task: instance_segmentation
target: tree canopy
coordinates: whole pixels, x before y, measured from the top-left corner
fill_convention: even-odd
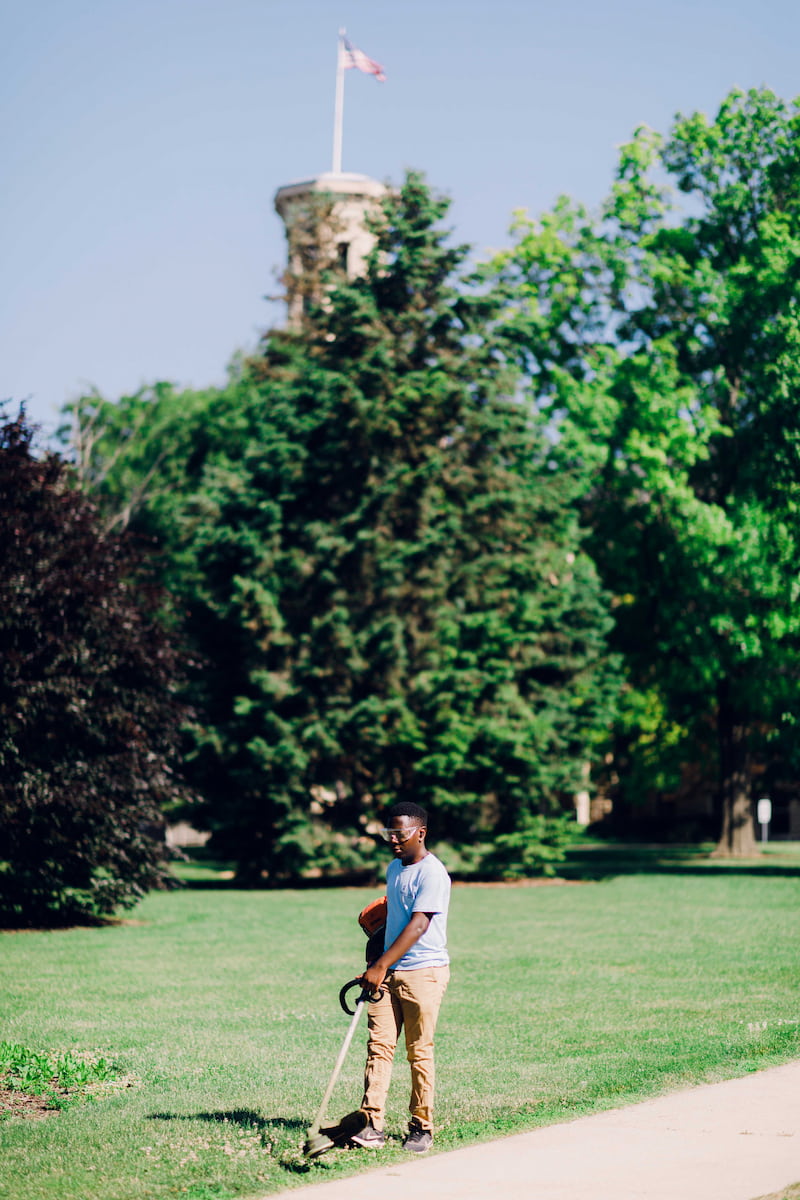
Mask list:
[[[558,430],[559,459],[588,478],[584,516],[593,531],[588,546],[615,601],[615,644],[624,652],[633,692],[625,774],[628,788],[644,781],[668,791],[682,765],[697,761],[720,806],[720,853],[754,851],[752,801],[757,781],[786,754],[797,759],[794,709],[800,671],[798,503],[797,340],[800,287],[800,120],[798,109],[763,90],[730,93],[713,121],[700,114],[678,118],[666,139],[642,128],[622,151],[614,188],[597,218],[565,200],[540,222],[519,218],[515,246],[494,263],[510,300],[507,332]],[[681,209],[669,184],[686,200]]]

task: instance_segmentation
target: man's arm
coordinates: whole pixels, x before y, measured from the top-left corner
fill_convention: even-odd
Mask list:
[[[390,967],[406,954],[427,930],[434,913],[413,912],[409,922],[394,941],[374,963],[370,965],[361,977],[361,981],[375,992],[382,984]]]

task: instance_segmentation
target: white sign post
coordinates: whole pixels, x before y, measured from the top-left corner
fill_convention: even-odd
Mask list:
[[[766,842],[768,837],[768,828],[772,815],[772,806],[770,798],[760,798],[757,803],[757,820],[761,827],[761,838],[762,842]]]

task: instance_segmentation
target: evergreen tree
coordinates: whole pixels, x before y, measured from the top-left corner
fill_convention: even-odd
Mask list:
[[[309,305],[302,330],[271,333],[249,370],[183,425],[190,442],[185,478],[148,515],[159,520],[193,638],[206,661],[192,697],[202,718],[195,730],[191,769],[206,798],[205,816],[218,851],[238,859],[241,877],[281,879],[308,868],[356,867],[374,858],[375,815],[388,802],[409,796],[433,809],[436,835],[505,870],[541,869],[558,851],[562,805],[578,787],[582,766],[608,722],[615,680],[603,643],[608,617],[592,565],[581,549],[571,476],[553,470],[552,446],[497,342],[498,298],[470,285],[464,271],[465,248],[452,246],[439,224],[448,202],[434,198],[417,175],[384,203],[366,278],[348,281],[332,273],[321,302]]]

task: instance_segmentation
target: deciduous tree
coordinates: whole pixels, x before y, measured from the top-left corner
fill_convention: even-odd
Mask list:
[[[38,457],[33,453],[33,431],[22,416],[0,424],[0,879],[0,918],[6,925],[61,922],[100,916],[136,902],[148,888],[166,883],[163,809],[185,795],[173,770],[183,711],[176,698],[177,655],[156,621],[157,596],[144,581],[139,559],[128,540],[103,532],[92,502],[71,486],[67,465],[54,453]]]
[[[699,114],[678,118],[666,140],[643,128],[623,151],[613,191],[598,218],[564,201],[540,223],[519,220],[516,246],[495,263],[509,296],[508,336],[525,362],[545,409],[557,424],[561,461],[587,473],[586,517],[592,528],[590,548],[616,601],[616,643],[625,653],[630,679],[657,721],[655,766],[675,758],[676,736],[688,758],[707,740],[705,729],[716,726],[720,854],[755,853],[752,803],[757,775],[770,762],[768,742],[788,741],[800,673],[800,610],[798,606],[798,522],[797,318],[800,302],[800,118],[797,109],[764,90],[730,94],[713,121]],[[669,179],[688,203],[681,210],[664,182]]]

